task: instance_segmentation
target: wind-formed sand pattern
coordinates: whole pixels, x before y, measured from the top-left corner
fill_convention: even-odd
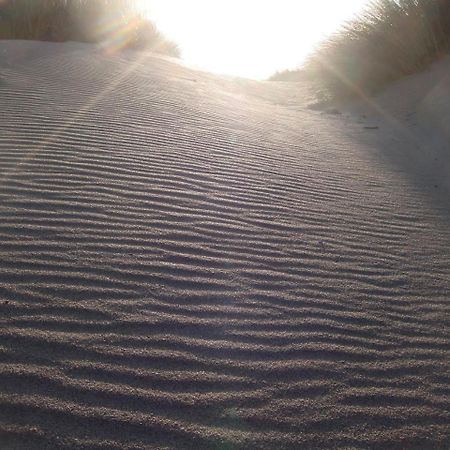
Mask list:
[[[331,115],[308,109],[304,97],[289,85],[229,79],[194,71],[175,62],[147,54],[103,55],[100,49],[89,45],[24,42],[0,42],[0,316],[2,323],[0,346],[0,448],[139,449],[143,448],[270,449],[346,448],[443,449],[450,447],[450,307],[448,146],[428,148],[414,137],[413,111],[406,117],[371,116]]]

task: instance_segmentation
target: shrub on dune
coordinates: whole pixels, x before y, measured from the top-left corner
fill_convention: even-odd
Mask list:
[[[164,37],[157,29],[155,25],[138,10],[132,0],[2,0],[0,4],[0,39],[26,39],[52,41],[56,42],[73,41],[92,43],[103,43],[113,49],[123,48],[146,49],[172,56],[179,57],[179,50],[176,44]]]
[[[395,79],[418,71],[450,50],[450,0],[376,0],[371,2],[362,14],[346,24],[336,33],[321,43],[305,63],[302,71],[303,75],[314,81],[322,92],[333,97],[343,97],[358,94],[371,94]],[[282,73],[273,79],[283,79]]]

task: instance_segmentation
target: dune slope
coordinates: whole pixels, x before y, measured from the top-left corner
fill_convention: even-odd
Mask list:
[[[425,135],[402,113],[386,110],[379,116],[360,110],[340,115],[308,110],[305,96],[290,85],[229,79],[198,72],[153,55],[105,55],[89,45],[0,41],[0,334],[0,447],[10,449],[266,448],[437,449],[450,448],[450,301],[448,152],[415,137]]]

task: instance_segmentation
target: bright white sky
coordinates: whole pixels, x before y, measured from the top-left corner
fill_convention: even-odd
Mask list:
[[[161,31],[170,38],[177,42],[182,52],[182,57],[187,63],[209,71],[258,79],[266,78],[278,70],[291,69],[297,67],[318,41],[338,28],[340,24],[362,9],[369,0],[142,0],[151,19],[155,21]]]

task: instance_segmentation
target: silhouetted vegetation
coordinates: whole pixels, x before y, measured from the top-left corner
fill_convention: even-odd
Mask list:
[[[403,76],[417,72],[450,51],[450,0],[374,0],[362,14],[346,24],[336,33],[321,43],[313,54],[308,58],[301,71],[302,80],[306,76],[315,83],[323,94],[334,97],[343,97],[361,94],[372,94],[389,83]],[[272,79],[285,80],[294,78],[292,72],[276,74]]]
[[[179,57],[179,50],[177,45],[163,36],[152,22],[142,15],[132,0],[0,0],[0,39],[18,39],[51,41],[55,42],[72,41],[91,43],[102,43],[112,49],[126,48],[131,49],[146,49],[172,56]]]
[[[280,81],[295,82],[307,80],[309,79],[308,73],[303,69],[299,69],[297,70],[287,70],[279,71],[272,75],[269,79],[269,80],[276,81]]]

